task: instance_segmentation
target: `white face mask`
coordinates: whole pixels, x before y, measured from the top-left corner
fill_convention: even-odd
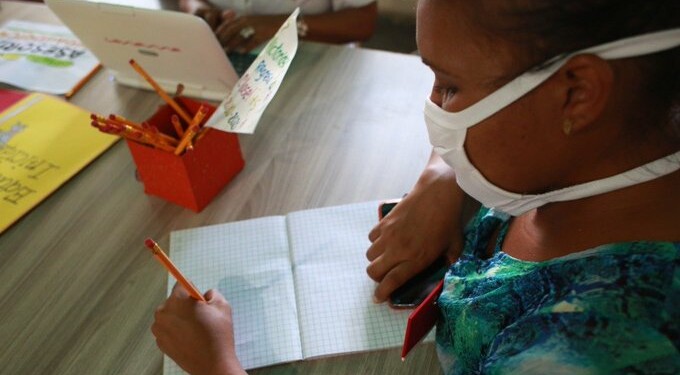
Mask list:
[[[467,157],[464,147],[467,129],[484,120],[520,98],[546,80],[560,68],[571,57],[578,54],[594,54],[604,59],[614,59],[639,56],[670,49],[680,45],[680,28],[627,38],[585,49],[551,61],[547,67],[538,71],[530,71],[521,75],[470,107],[455,113],[445,111],[428,99],[424,111],[430,141],[435,151],[454,169],[459,186],[468,194],[485,206],[516,216],[548,203],[578,199],[604,193],[648,181],[668,174],[680,169],[680,151],[665,157],[617,175],[541,194],[520,194],[506,191],[488,181],[472,164]]]

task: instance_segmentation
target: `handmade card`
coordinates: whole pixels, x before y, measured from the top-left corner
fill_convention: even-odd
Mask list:
[[[298,43],[296,20],[299,13],[299,7],[291,14],[271,40],[267,43],[258,56],[234,86],[229,96],[219,105],[218,109],[207,122],[206,126],[229,132],[253,134],[262,114],[277,91],[297,51]]]

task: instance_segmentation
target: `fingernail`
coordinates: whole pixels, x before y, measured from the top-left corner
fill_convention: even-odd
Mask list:
[[[376,304],[380,304],[383,302],[381,301],[374,295],[372,298],[374,303]]]

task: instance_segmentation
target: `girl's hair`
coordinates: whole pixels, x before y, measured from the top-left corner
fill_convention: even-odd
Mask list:
[[[472,19],[488,36],[511,42],[517,51],[518,63],[524,66],[516,68],[525,70],[558,55],[569,53],[592,46],[636,35],[680,27],[680,0],[510,0],[501,2],[497,0],[464,1],[471,11]],[[668,123],[680,137],[680,75],[677,70],[680,65],[680,46],[670,50],[636,58],[644,91],[640,93],[641,99],[647,99],[646,107],[659,116],[667,116],[666,120],[658,118],[659,122]]]

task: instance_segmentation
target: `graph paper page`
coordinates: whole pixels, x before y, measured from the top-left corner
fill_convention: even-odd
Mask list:
[[[300,318],[303,353],[304,358],[401,346],[403,339],[407,320],[410,310],[394,310],[385,304],[377,305],[371,301],[376,283],[367,276],[366,269],[369,264],[365,254],[369,246],[368,233],[377,222],[378,201],[355,204],[295,212],[288,215],[288,225],[293,251],[294,273]]]
[[[182,272],[203,292],[215,287],[226,297],[232,308],[235,333],[236,353],[245,369],[249,369],[282,362],[288,362],[302,359],[289,249],[284,217],[276,216],[172,232],[170,257]],[[165,357],[165,374],[183,374],[182,370],[171,360]],[[168,294],[175,283],[173,278],[169,277]]]

